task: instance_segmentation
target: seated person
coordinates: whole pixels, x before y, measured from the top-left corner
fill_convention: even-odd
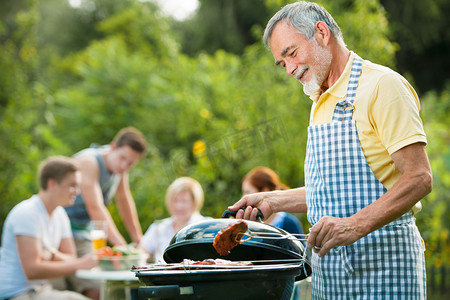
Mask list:
[[[89,269],[97,265],[97,258],[95,254],[89,254],[77,259],[75,246],[71,231],[69,219],[62,206],[68,206],[73,204],[80,180],[80,174],[77,167],[72,159],[64,157],[51,157],[41,163],[38,174],[40,185],[39,193],[17,204],[9,213],[4,223],[0,253],[0,298],[9,299],[63,299],[84,300],[89,298],[75,292],[54,290],[47,280],[75,273],[79,269]]]
[[[290,188],[281,183],[279,177],[272,169],[265,167],[256,167],[245,175],[242,181],[242,191],[244,195],[260,192],[279,190],[286,190]],[[267,217],[264,223],[272,225],[285,230],[290,233],[295,234],[303,234],[304,232],[301,224],[297,218],[291,214],[284,212],[279,212]]]
[[[176,232],[187,225],[206,219],[200,214],[200,210],[203,205],[204,199],[204,195],[203,190],[199,182],[189,177],[182,177],[175,180],[168,188],[166,194],[166,206],[171,216],[162,220],[156,221],[150,226],[142,238],[139,246],[148,252],[153,259],[155,263],[164,263],[163,256],[165,250],[169,245],[170,241]]]

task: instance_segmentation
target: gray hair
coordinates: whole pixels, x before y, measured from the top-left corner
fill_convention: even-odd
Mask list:
[[[338,25],[331,15],[322,7],[315,3],[303,1],[298,1],[298,2],[286,5],[273,16],[269,21],[264,32],[263,40],[266,47],[270,47],[270,39],[275,26],[282,20],[286,20],[289,25],[296,29],[299,34],[303,34],[309,40],[313,35],[315,31],[315,24],[319,21],[326,23],[334,37],[340,45],[345,47],[345,45],[341,31]]]

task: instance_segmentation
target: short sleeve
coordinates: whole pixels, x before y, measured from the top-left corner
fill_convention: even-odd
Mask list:
[[[13,214],[10,219],[13,230],[13,235],[20,235],[29,236],[41,239],[42,238],[40,228],[37,224],[41,221],[38,214],[34,213],[31,211],[24,209],[26,207],[21,207],[11,213]]]
[[[376,100],[373,104],[372,114],[373,120],[372,120],[375,131],[390,155],[400,149],[408,145],[418,142],[427,143],[426,137],[421,119],[419,114],[420,104],[417,94],[409,83],[401,76],[394,71],[385,75],[380,79],[377,94]]]
[[[150,225],[150,226],[146,232],[140,242],[140,245],[149,252],[154,254],[156,251],[156,245],[155,241],[157,240],[157,225],[154,223]]]

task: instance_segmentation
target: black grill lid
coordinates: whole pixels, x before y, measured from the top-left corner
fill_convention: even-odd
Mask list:
[[[243,242],[231,250],[230,254],[225,256],[221,256],[217,253],[212,244],[217,233],[223,228],[237,221],[234,219],[208,219],[187,226],[177,232],[166,249],[164,255],[164,260],[168,263],[177,263],[187,259],[199,261],[206,259],[214,259],[219,258],[234,261],[278,260],[281,259],[299,259],[303,257],[304,250],[304,246],[299,240],[285,239],[256,238]],[[263,223],[251,221],[245,221],[248,225],[249,231],[260,233],[274,233],[288,236],[289,233],[279,228]],[[247,240],[246,236],[241,240]]]

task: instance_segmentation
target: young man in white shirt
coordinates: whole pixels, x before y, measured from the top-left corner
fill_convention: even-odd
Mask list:
[[[62,206],[68,206],[73,204],[80,180],[80,174],[77,167],[72,159],[62,156],[49,158],[41,163],[38,174],[40,185],[39,193],[17,204],[9,213],[4,223],[0,253],[0,299],[12,299],[17,300],[28,299],[33,300],[48,299],[62,299],[85,300],[89,298],[75,292],[54,290],[48,282],[49,279],[65,276],[75,273],[79,269],[89,269],[95,266],[97,262],[96,254],[89,254],[80,258],[77,257],[68,217]]]

